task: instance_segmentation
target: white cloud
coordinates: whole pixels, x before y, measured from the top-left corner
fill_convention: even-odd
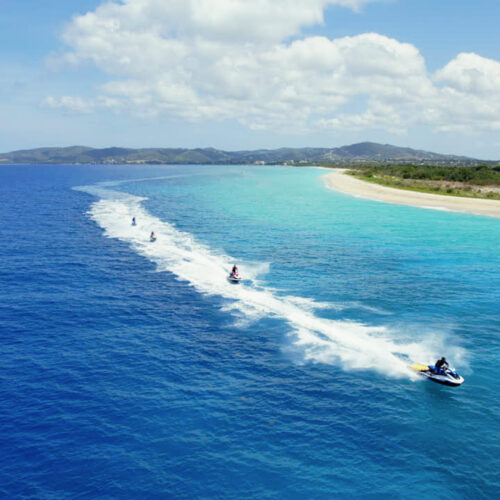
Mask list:
[[[59,98],[53,96],[49,96],[43,101],[42,105],[46,107],[55,109],[62,108],[77,112],[84,112],[84,113],[92,111],[94,107],[93,103],[79,97],[63,96]]]
[[[436,82],[441,85],[439,89],[441,119],[439,125],[439,130],[452,131],[472,131],[480,129],[488,130],[500,130],[500,63],[491,59],[487,59],[472,53],[461,53],[435,75]]]
[[[472,54],[460,54],[433,76],[429,75],[423,58],[416,47],[376,33],[333,39],[300,36],[302,28],[322,23],[325,7],[334,4],[356,10],[372,0],[125,0],[105,3],[94,11],[74,18],[64,33],[64,40],[71,50],[61,57],[72,65],[90,61],[110,77],[110,81],[100,88],[101,95],[86,101],[76,97],[48,98],[46,105],[82,111],[103,107],[127,110],[143,116],[166,115],[192,121],[235,119],[252,129],[267,129],[301,132],[324,128],[359,130],[379,128],[398,133],[417,123],[431,125],[440,130],[478,128],[499,129],[500,63]],[[353,114],[351,103],[361,96],[366,100],[365,109]]]
[[[42,106],[55,109],[60,108],[79,113],[90,113],[96,108],[119,108],[123,103],[118,100],[117,99],[105,96],[100,96],[93,99],[86,99],[78,97],[68,96],[63,96],[58,98],[53,96],[47,96],[43,102]]]
[[[500,94],[500,62],[482,57],[473,53],[461,53],[441,70],[437,72],[436,79],[451,88],[464,93],[493,95],[491,94]]]

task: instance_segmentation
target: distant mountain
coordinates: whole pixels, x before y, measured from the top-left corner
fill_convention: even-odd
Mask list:
[[[0,154],[0,164],[170,164],[281,164],[285,163],[295,165],[311,164],[318,165],[339,165],[363,163],[426,163],[449,164],[471,164],[486,163],[479,160],[461,156],[447,155],[369,142],[365,142],[336,148],[283,148],[271,150],[236,151],[229,152],[212,148],[185,149],[181,148],[149,148],[137,149],[113,147],[100,149],[81,146],[75,146],[63,148],[41,148]]]
[[[344,158],[359,158],[387,160],[401,160],[405,159],[416,160],[437,160],[450,159],[454,160],[461,159],[466,159],[466,157],[439,154],[425,151],[393,146],[388,144],[381,144],[369,142],[365,142],[333,149],[332,153]]]

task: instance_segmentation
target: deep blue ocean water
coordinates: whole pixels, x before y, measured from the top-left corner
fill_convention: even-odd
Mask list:
[[[277,167],[224,166],[1,166],[0,175],[0,496],[8,498],[405,498],[427,495],[455,498],[492,498],[500,496],[500,463],[498,370],[500,321],[500,223],[498,219],[372,202],[329,191],[323,184],[324,170]],[[408,362],[431,362],[444,354],[467,380],[460,388],[448,388],[411,376]],[[244,282],[234,286],[225,279],[232,263],[238,263]],[[157,242],[149,243],[149,232],[157,233]]]

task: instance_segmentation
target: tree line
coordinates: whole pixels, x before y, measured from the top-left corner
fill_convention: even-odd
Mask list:
[[[355,169],[367,177],[388,176],[402,179],[443,181],[468,183],[478,185],[500,185],[500,166],[491,166],[483,165],[472,167],[442,167],[418,165],[385,165],[381,166],[356,166]]]

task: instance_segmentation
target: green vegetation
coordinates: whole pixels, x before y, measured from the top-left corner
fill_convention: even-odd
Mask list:
[[[492,166],[481,165],[473,167],[441,167],[418,165],[389,165],[385,166],[370,166],[356,167],[356,171],[360,172],[365,176],[369,177],[376,176],[386,176],[395,177],[403,179],[426,180],[431,180],[472,183],[476,185],[500,185],[500,166]]]
[[[456,196],[491,199],[500,199],[500,166],[491,166],[481,165],[473,167],[442,167],[418,165],[385,165],[383,166],[357,166],[348,173],[362,180],[394,188],[452,196]]]

